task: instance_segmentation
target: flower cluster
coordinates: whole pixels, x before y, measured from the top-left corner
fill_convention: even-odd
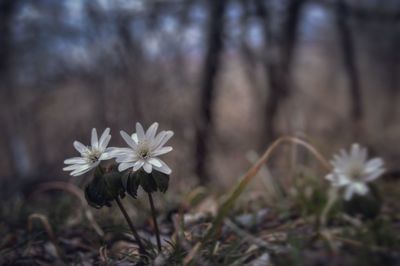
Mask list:
[[[99,140],[96,129],[92,129],[91,142],[91,146],[86,146],[78,141],[73,142],[75,149],[80,153],[81,157],[76,157],[65,160],[64,163],[69,165],[62,170],[66,171],[73,171],[69,174],[73,176],[78,176],[88,172],[99,165],[101,161],[115,158],[119,165],[118,170],[122,172],[130,168],[134,173],[142,168],[147,173],[151,173],[153,169],[165,174],[171,174],[171,170],[165,162],[158,157],[173,150],[172,146],[164,146],[173,135],[173,131],[161,131],[157,135],[158,123],[153,123],[145,133],[142,124],[136,123],[136,132],[130,135],[123,131],[119,132],[129,147],[123,148],[107,148],[111,137],[109,127],[104,131]]]
[[[120,199],[124,197],[126,192],[136,199],[137,191],[140,185],[148,194],[149,201],[155,226],[158,250],[161,251],[161,241],[156,218],[155,209],[151,193],[157,191],[165,192],[167,190],[169,181],[169,175],[172,171],[165,162],[158,157],[173,150],[172,146],[164,146],[173,135],[173,131],[161,131],[157,135],[158,123],[153,123],[146,132],[140,123],[136,123],[136,132],[130,135],[123,131],[119,132],[129,147],[119,148],[115,147],[109,148],[107,147],[111,139],[109,127],[104,131],[99,140],[96,129],[92,130],[90,146],[86,146],[80,142],[75,141],[74,146],[81,156],[68,159],[63,162],[68,165],[62,169],[65,171],[71,171],[71,176],[77,176],[88,172],[95,168],[91,182],[85,187],[85,196],[89,205],[96,208],[100,208],[104,206],[111,206],[111,202],[115,201],[126,219],[135,238],[139,246],[139,251],[141,255],[145,256],[147,252],[138,234],[129,217],[128,217]],[[101,161],[107,160],[115,158],[116,163],[106,169],[100,166]]]
[[[158,123],[153,123],[146,132],[140,123],[136,123],[136,132],[130,135],[123,131],[119,131],[122,137],[129,147],[121,148],[114,147],[110,148],[107,147],[111,139],[109,127],[104,131],[99,140],[96,129],[92,130],[90,146],[85,146],[81,142],[75,141],[74,146],[81,156],[68,159],[63,162],[68,165],[62,169],[65,171],[71,171],[71,176],[77,176],[88,172],[95,168],[91,182],[85,187],[85,196],[89,205],[95,208],[100,208],[104,206],[111,206],[111,202],[115,201],[123,214],[139,246],[139,251],[144,257],[147,253],[139,235],[133,225],[124,208],[120,199],[127,193],[136,198],[139,185],[147,192],[155,226],[158,250],[161,251],[161,241],[156,218],[155,209],[151,193],[157,191],[166,192],[169,181],[169,175],[172,171],[165,162],[158,157],[173,150],[172,146],[164,146],[173,135],[173,131],[161,131],[157,135]],[[101,161],[107,160],[115,158],[116,163],[106,169],[100,166]]]
[[[173,150],[172,146],[164,146],[174,134],[172,131],[160,131],[157,135],[158,123],[153,123],[146,132],[141,124],[137,123],[135,133],[131,134],[121,131],[120,133],[128,147],[107,147],[111,138],[109,127],[104,131],[99,140],[96,129],[92,130],[90,146],[86,146],[78,141],[74,141],[74,146],[81,156],[68,159],[63,162],[68,165],[62,169],[65,171],[71,171],[71,176],[76,176],[81,175],[94,169],[92,181],[85,187],[85,194],[88,204],[96,208],[100,208],[104,206],[111,206],[111,202],[120,197],[121,198],[127,193],[136,199],[138,187],[142,187],[145,192],[150,193],[158,191],[163,192],[167,192],[169,181],[169,176],[172,172],[169,166],[162,160],[159,157]],[[101,161],[115,159],[115,162],[107,167],[102,167]]]

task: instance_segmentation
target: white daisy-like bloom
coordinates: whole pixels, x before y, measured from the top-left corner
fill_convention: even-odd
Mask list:
[[[140,123],[136,123],[136,133],[130,135],[123,131],[120,131],[121,136],[129,146],[129,148],[119,148],[114,154],[116,158],[116,162],[119,163],[118,170],[121,172],[132,167],[132,171],[136,171],[143,168],[146,173],[151,173],[153,169],[166,174],[170,174],[171,170],[165,162],[161,160],[158,156],[165,154],[173,150],[172,146],[164,146],[169,139],[175,134],[171,131],[161,131],[156,135],[158,127],[158,123],[153,123],[145,133],[144,129]]]
[[[113,148],[106,148],[111,138],[110,132],[109,128],[105,129],[99,140],[98,138],[97,131],[93,127],[91,134],[91,146],[86,146],[78,141],[74,141],[73,146],[74,144],[75,149],[80,153],[81,157],[76,157],[64,160],[66,161],[63,162],[69,166],[63,168],[64,171],[72,171],[70,174],[73,176],[78,176],[83,174],[91,170],[99,165],[101,161],[111,159],[113,156]]]
[[[380,158],[374,158],[367,161],[367,149],[362,147],[358,144],[353,144],[349,153],[342,149],[339,154],[335,155],[331,163],[333,167],[332,172],[327,175],[325,179],[329,180],[334,187],[345,187],[344,199],[348,201],[352,198],[354,194],[362,195],[366,195],[369,190],[367,183],[376,179],[384,173],[384,161]]]

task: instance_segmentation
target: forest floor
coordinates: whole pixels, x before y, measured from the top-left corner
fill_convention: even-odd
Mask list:
[[[140,260],[138,248],[122,218],[113,208],[105,208],[100,215],[95,215],[99,224],[90,218],[95,209],[77,212],[76,204],[67,196],[60,197],[56,192],[49,192],[40,199],[22,201],[11,199],[2,203],[0,258],[1,265],[183,265],[400,265],[400,218],[399,183],[394,181],[382,181],[378,189],[385,191],[384,200],[380,214],[374,218],[362,219],[341,213],[330,217],[326,225],[321,226],[313,212],[315,198],[303,199],[297,203],[281,202],[274,207],[250,203],[246,207],[242,200],[241,208],[235,207],[223,221],[218,231],[204,243],[204,237],[214,221],[217,202],[210,197],[204,195],[205,191],[199,187],[191,196],[191,201],[187,204],[160,211],[159,220],[163,249],[161,253],[157,251],[153,225],[147,211],[142,213],[146,218],[140,219],[139,233],[146,242],[148,253],[144,259]],[[286,204],[286,208],[281,207]]]
[[[353,200],[350,204],[343,201],[340,196],[330,203],[333,195],[326,182],[319,173],[297,173],[296,182],[291,183],[291,188],[274,195],[256,192],[249,186],[255,174],[247,175],[231,191],[218,195],[203,187],[196,187],[185,194],[175,196],[172,188],[164,194],[154,193],[162,242],[162,251],[158,252],[153,221],[143,193],[139,193],[138,200],[125,195],[122,201],[146,246],[146,254],[140,255],[139,248],[115,203],[110,207],[95,209],[87,205],[82,190],[71,182],[53,181],[38,184],[27,193],[19,193],[2,200],[0,212],[0,265],[253,265],[400,265],[400,177],[385,175],[377,181],[369,197]]]

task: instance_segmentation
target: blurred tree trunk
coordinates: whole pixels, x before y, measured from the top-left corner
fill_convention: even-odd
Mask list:
[[[385,84],[388,89],[387,96],[387,105],[384,111],[383,125],[387,127],[393,126],[393,124],[396,120],[397,116],[398,105],[399,83],[399,79],[398,75],[400,68],[400,56],[397,50],[400,45],[400,32],[393,29],[394,35],[391,41],[390,48],[388,49],[386,57],[388,58],[384,65],[382,65],[382,68],[385,69],[386,75],[386,84]],[[376,63],[379,64],[379,62]]]
[[[264,60],[266,75],[268,78],[268,84],[269,92],[265,106],[265,119],[262,140],[262,150],[273,141],[277,136],[276,129],[276,120],[281,103],[288,97],[291,87],[291,70],[293,54],[297,41],[297,29],[304,1],[302,0],[288,0],[285,11],[285,17],[278,31],[271,29],[272,20],[271,15],[264,0],[256,0],[258,15],[264,23],[264,36],[266,48],[266,56]]]
[[[15,109],[16,99],[16,93],[13,87],[11,74],[12,56],[12,26],[11,22],[15,12],[16,12],[18,1],[16,0],[0,0],[0,86],[2,93],[1,105],[2,109],[0,117],[2,126],[2,140],[7,154],[6,158],[8,159],[11,172],[11,175],[18,175],[19,171],[18,164],[16,160],[18,147],[20,142],[18,141],[16,124],[17,120],[17,113]]]
[[[196,126],[196,168],[195,170],[202,184],[206,183],[209,179],[206,162],[208,151],[207,145],[213,124],[212,114],[212,110],[214,99],[214,95],[216,84],[216,79],[220,63],[220,58],[223,48],[224,15],[227,4],[227,0],[221,0],[217,1],[213,0],[209,0],[210,10],[210,19],[208,27],[208,45],[205,57],[205,61],[203,67],[203,76],[201,82],[200,117],[198,124]]]
[[[241,61],[244,65],[243,67],[250,87],[251,87],[256,108],[261,109],[257,112],[264,115],[263,100],[264,102],[265,89],[264,91],[265,86],[262,79],[260,77],[260,73],[258,73],[257,69],[261,64],[258,53],[251,46],[247,36],[251,30],[254,26],[250,22],[253,16],[252,9],[254,3],[253,1],[241,0],[240,3],[243,9],[243,13],[240,19],[241,30],[239,38],[240,40],[240,50]]]
[[[138,121],[142,120],[146,118],[142,108],[143,96],[144,91],[139,88],[143,87],[139,84],[143,84],[143,73],[146,69],[142,49],[137,41],[133,37],[130,31],[131,19],[129,16],[119,15],[116,19],[116,24],[118,31],[118,35],[120,40],[120,44],[117,50],[119,58],[120,66],[116,71],[117,71],[116,75],[121,75],[120,79],[122,83],[121,86],[124,87],[129,88],[129,96],[131,100],[132,109],[134,114],[134,118]],[[142,71],[139,71],[139,65]],[[109,113],[112,117],[112,112]]]
[[[356,64],[355,51],[354,44],[351,33],[350,27],[348,23],[349,17],[349,10],[346,4],[343,0],[336,0],[335,5],[336,27],[338,32],[340,44],[342,51],[345,71],[346,71],[349,84],[349,94],[351,105],[350,115],[352,122],[352,129],[353,137],[356,138],[360,137],[360,133],[362,132],[362,125],[363,115],[361,86]]]

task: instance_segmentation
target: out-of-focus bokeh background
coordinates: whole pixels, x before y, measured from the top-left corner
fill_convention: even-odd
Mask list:
[[[77,155],[71,143],[76,139],[88,144],[92,127],[101,130],[110,126],[112,134],[111,147],[124,145],[118,130],[133,132],[136,120],[147,126],[158,120],[162,129],[171,129],[176,133],[171,142],[175,150],[164,158],[173,170],[172,180],[180,190],[196,184],[212,184],[219,188],[227,188],[249,167],[256,154],[260,154],[273,140],[282,135],[293,135],[305,138],[328,155],[356,140],[386,159],[388,169],[395,169],[400,153],[398,142],[400,134],[399,98],[400,42],[400,2],[387,0],[352,1],[346,0],[149,0],[0,0],[0,179],[3,190],[9,192],[27,190],[38,181],[67,179],[69,174],[62,172],[63,159]]]

